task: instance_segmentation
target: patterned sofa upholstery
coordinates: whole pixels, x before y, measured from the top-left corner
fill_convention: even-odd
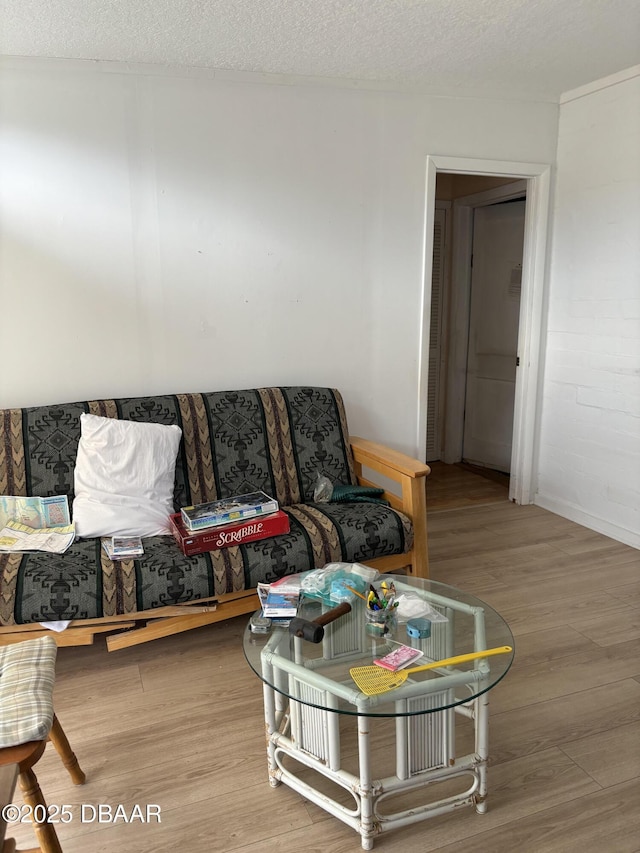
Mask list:
[[[115,563],[109,560],[96,539],[77,540],[65,554],[0,554],[0,641],[17,637],[18,625],[70,619],[74,626],[131,614],[138,615],[203,599],[236,602],[235,612],[243,612],[237,602],[258,584],[336,561],[377,563],[386,570],[407,565],[410,571],[426,574],[426,527],[420,518],[421,565],[416,569],[413,550],[416,510],[424,515],[424,504],[420,497],[428,467],[392,451],[418,484],[406,514],[407,500],[390,495],[392,506],[363,502],[315,504],[312,497],[318,471],[340,484],[372,483],[362,478],[362,464],[379,467],[377,445],[360,440],[360,456],[351,446],[342,398],[335,389],[311,387],[272,388],[81,402],[0,411],[0,494],[44,496],[63,493],[73,499],[74,467],[80,433],[80,414],[84,412],[110,417],[179,425],[183,433],[176,468],[174,499],[176,511],[182,506],[259,490],[275,496],[290,518],[290,533],[186,558],[170,536],[146,538],[143,558]],[[224,618],[212,612],[195,624]],[[245,602],[244,612],[256,606],[253,599]]]

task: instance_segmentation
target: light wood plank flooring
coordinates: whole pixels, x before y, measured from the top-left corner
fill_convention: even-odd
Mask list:
[[[510,624],[516,639],[516,660],[506,679],[491,693],[489,807],[484,817],[466,809],[376,838],[374,849],[394,853],[487,851],[494,853],[638,853],[640,843],[640,552],[536,507],[519,507],[493,495],[478,495],[486,486],[468,478],[447,493],[446,471],[435,472],[431,490],[450,508],[429,510],[430,549],[433,578],[470,590],[501,612]],[[284,786],[271,790],[266,779],[261,686],[244,661],[240,642],[246,618],[241,618],[111,654],[101,645],[59,650],[55,695],[57,711],[88,778],[86,786],[74,789],[51,747],[38,765],[38,775],[49,803],[73,805],[73,822],[58,827],[64,853],[252,853],[342,852],[360,850],[357,834]],[[81,822],[80,804],[160,805],[161,824]],[[24,848],[34,843],[28,825],[10,829]]]
[[[509,479],[508,475],[486,469],[475,468],[464,463],[449,465],[439,462],[430,463],[431,474],[427,479],[427,499],[430,512],[445,509],[459,508],[489,503],[502,502],[508,499]]]

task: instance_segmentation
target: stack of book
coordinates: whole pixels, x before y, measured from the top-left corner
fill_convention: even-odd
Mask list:
[[[182,508],[180,513],[176,513],[170,516],[170,524],[173,535],[184,554],[190,556],[204,552],[241,544],[284,533],[288,533],[290,528],[288,515],[279,509],[278,502],[263,492],[256,492]]]
[[[102,547],[108,556],[112,561],[116,561],[134,559],[143,555],[144,551],[143,545],[140,537],[113,536],[115,537],[106,537],[102,539]]]
[[[262,609],[262,616],[271,620],[272,624],[285,627],[289,625],[291,620],[296,616],[300,597],[300,589],[287,589],[286,587],[279,589],[277,584],[273,586],[267,583],[257,583],[257,593]]]

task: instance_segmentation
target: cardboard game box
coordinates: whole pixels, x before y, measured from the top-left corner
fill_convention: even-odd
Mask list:
[[[241,544],[289,532],[290,527],[288,514],[280,510],[274,513],[221,526],[207,528],[200,531],[190,531],[185,528],[180,512],[170,516],[170,525],[173,536],[184,554],[190,556],[205,552]]]
[[[279,509],[278,502],[265,493],[260,491],[217,500],[197,505],[182,508],[181,513],[184,526],[188,530],[193,531],[240,521],[247,518],[261,516],[275,512]]]

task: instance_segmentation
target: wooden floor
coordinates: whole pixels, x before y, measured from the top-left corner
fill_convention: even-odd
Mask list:
[[[433,576],[476,594],[504,614],[515,636],[516,658],[510,673],[491,693],[489,796],[487,815],[466,809],[382,836],[375,841],[374,849],[388,853],[424,853],[428,851],[510,853],[638,853],[640,843],[640,552],[535,507],[519,507],[494,495],[468,502],[469,494],[485,488],[468,472],[450,471],[457,484],[447,497],[446,470],[434,472],[432,489],[450,508],[429,510],[430,548]],[[285,786],[272,790],[267,782],[260,684],[243,659],[241,640],[245,619],[241,618],[108,655],[103,645],[59,650],[55,695],[57,711],[88,778],[86,786],[74,789],[50,746],[37,768],[48,803],[72,805],[73,821],[58,827],[64,853],[270,853],[340,853],[359,850],[359,836]],[[161,806],[161,824],[81,822],[83,802],[87,819],[96,805]],[[10,829],[25,848],[33,842],[29,826]]]
[[[487,469],[475,468],[466,464],[449,465],[439,462],[430,463],[431,473],[427,480],[427,499],[430,512],[438,510],[459,508],[489,503],[502,502],[508,499],[509,479],[507,475]]]

